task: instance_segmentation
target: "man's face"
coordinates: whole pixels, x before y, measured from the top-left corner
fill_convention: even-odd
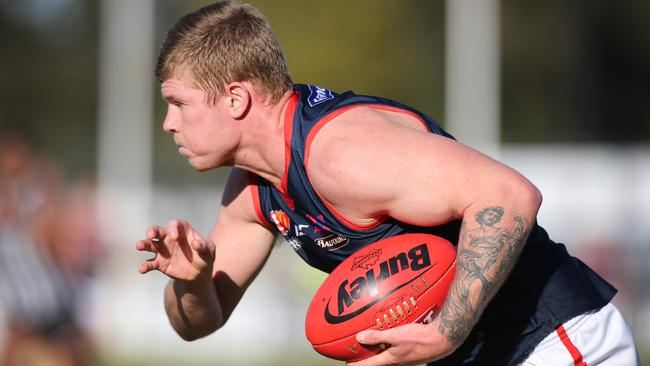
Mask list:
[[[181,78],[171,78],[164,81],[161,86],[162,95],[168,102],[167,112],[162,128],[167,132],[172,133],[180,154],[188,158],[189,163],[197,170],[202,171],[229,164],[238,141],[238,134],[237,123],[229,115],[226,101],[224,97],[219,97],[214,103],[210,101],[206,92],[195,87]]]

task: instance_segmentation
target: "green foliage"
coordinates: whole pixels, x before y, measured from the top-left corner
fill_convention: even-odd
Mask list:
[[[622,4],[613,0],[596,2],[551,0],[535,3],[505,0],[501,3],[502,37],[502,141],[507,142],[567,142],[576,141],[629,143],[650,141],[650,26],[647,20],[649,1],[631,0]],[[445,0],[251,0],[269,19],[285,51],[294,81],[317,84],[337,91],[354,90],[359,93],[383,96],[409,104],[435,118],[444,125],[444,39]],[[0,94],[0,131],[14,126],[26,130],[34,139],[39,149],[74,173],[91,172],[95,169],[98,82],[99,0],[64,2],[66,9],[48,14],[33,1],[0,3],[0,66],[2,70]],[[160,126],[165,110],[160,98],[156,96],[155,149],[157,178],[172,181],[197,176],[178,155]],[[173,21],[183,14],[209,2],[205,0],[179,1],[155,1],[157,44]],[[151,78],[151,92],[158,96],[158,84]]]
[[[254,2],[269,19],[285,51],[294,81],[317,84],[339,91],[352,89],[359,93],[384,96],[412,105],[435,117],[442,117],[443,67],[443,22],[444,10],[442,1],[410,1],[406,2],[385,0],[341,1],[293,1],[278,2],[260,1]]]

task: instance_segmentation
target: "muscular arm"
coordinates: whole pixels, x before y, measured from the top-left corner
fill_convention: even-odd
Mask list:
[[[165,288],[164,299],[164,305],[170,323],[176,332],[185,340],[194,340],[209,334],[221,327],[224,322],[223,312],[216,292],[210,277],[191,281],[176,279],[170,279]]]
[[[456,275],[445,304],[440,313],[437,329],[442,334],[456,347],[460,346],[467,336],[478,319],[483,310],[506,279],[524,246],[530,227],[530,218],[525,214],[516,212],[511,206],[504,203],[500,204],[510,207],[507,216],[504,208],[500,206],[489,206],[478,211],[474,209],[467,210],[466,215],[463,219],[457,250],[457,266]],[[481,219],[481,213],[487,210],[505,212],[496,217],[494,223],[489,226]]]
[[[274,235],[258,222],[254,213],[247,173],[233,169],[226,188],[218,220],[206,239],[214,244],[213,262],[209,269],[203,272],[191,280],[175,278],[171,278],[165,289],[164,302],[169,321],[178,334],[185,340],[192,340],[208,335],[224,325],[249,285],[262,268],[271,250]]]
[[[513,170],[453,140],[440,136],[423,133],[411,125],[395,123],[390,115],[359,111],[357,115],[345,114],[338,118],[345,119],[324,127],[313,143],[308,173],[315,186],[324,197],[351,221],[361,225],[367,225],[387,216],[418,226],[435,226],[459,219],[463,220],[457,250],[457,272],[447,299],[440,314],[428,329],[429,335],[433,331],[439,333],[430,340],[439,344],[434,359],[450,353],[464,341],[482,312],[509,274],[523,248],[541,202],[541,195],[530,182]]]

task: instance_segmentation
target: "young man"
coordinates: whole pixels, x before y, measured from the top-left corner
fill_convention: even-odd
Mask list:
[[[358,334],[360,344],[388,344],[387,350],[354,366],[430,363],[434,365],[516,365],[534,357],[557,357],[541,364],[572,365],[577,356],[591,362],[602,355],[621,362],[602,363],[610,366],[636,363],[634,346],[620,314],[609,303],[616,291],[577,259],[568,255],[563,245],[553,243],[535,221],[542,196],[531,183],[515,171],[455,141],[431,119],[413,109],[385,99],[355,95],[351,92],[340,94],[319,87],[292,83],[280,48],[268,23],[251,6],[222,2],[204,7],[180,19],[170,30],[159,54],[156,70],[163,96],[169,104],[163,128],[172,134],[180,152],[198,172],[222,166],[232,166],[216,224],[207,236],[202,236],[183,220],[172,220],[166,227],[152,226],[135,246],[156,256],[140,266],[140,273],[158,270],[172,278],[165,290],[165,307],[173,327],[183,339],[191,340],[208,335],[224,325],[245,291],[265,263],[276,235],[281,233],[303,259],[315,267],[328,272],[357,249],[383,238],[407,232],[427,232],[446,238],[457,245],[457,272],[446,302],[437,318],[430,324],[409,324],[385,331],[368,331]],[[610,342],[611,347],[578,356],[581,349],[595,339]],[[577,322],[597,325],[588,335],[572,325]],[[622,330],[614,336],[605,331],[615,328]],[[532,351],[543,340],[548,347]]]

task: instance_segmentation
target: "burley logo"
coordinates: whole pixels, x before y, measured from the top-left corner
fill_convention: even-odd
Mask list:
[[[270,217],[278,229],[281,234],[286,236],[289,232],[290,224],[290,219],[288,215],[284,211],[280,210],[274,210],[270,212]]]
[[[334,99],[333,93],[329,90],[324,88],[312,85],[308,85],[309,91],[310,89],[310,94],[307,100],[310,106],[313,107],[328,100]]]
[[[430,270],[436,263],[432,265],[427,246],[424,243],[413,247],[406,252],[402,252],[386,260],[374,265],[364,274],[357,277],[343,280],[338,289],[335,315],[330,310],[331,297],[326,305],[324,316],[328,323],[333,324],[344,322],[364,312],[380,301],[403,287],[408,285],[418,279],[420,275]],[[400,274],[402,271],[406,274],[403,282],[379,296],[377,296],[379,284],[390,277]],[[352,311],[356,302],[362,298],[364,294],[369,294],[368,302]]]

